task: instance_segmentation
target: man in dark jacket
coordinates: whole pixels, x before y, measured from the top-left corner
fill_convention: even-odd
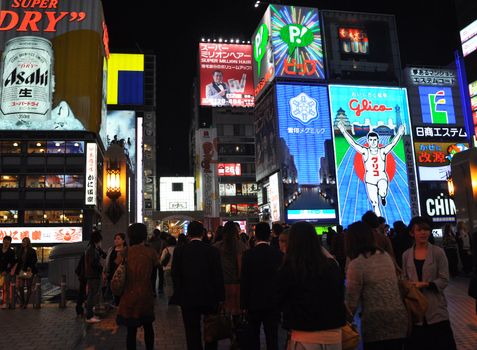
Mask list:
[[[12,237],[6,235],[3,239],[3,243],[0,250],[0,275],[3,275],[4,279],[2,298],[0,300],[0,304],[5,303],[5,308],[9,307],[8,306],[9,300],[9,288],[10,282],[11,270],[16,263],[16,259],[15,252],[11,246]]]
[[[87,283],[87,289],[88,293],[87,297],[86,318],[86,323],[96,323],[101,320],[95,316],[94,317],[93,308],[97,303],[101,282],[102,271],[101,256],[105,257],[105,254],[100,247],[102,239],[101,231],[96,230],[91,233],[90,241],[86,249],[84,258],[85,262],[85,276]]]
[[[276,283],[277,273],[282,261],[282,255],[279,250],[270,246],[269,242],[271,233],[269,225],[265,222],[261,222],[256,225],[255,235],[257,242],[254,248],[245,252],[242,259],[241,286],[241,308],[248,312],[249,324],[249,332],[247,349],[254,350],[260,350],[260,327],[263,322],[266,339],[267,350],[278,350],[278,328],[279,314],[276,303]]]
[[[225,300],[225,293],[223,276],[219,250],[207,243],[202,242],[203,226],[200,222],[194,221],[190,223],[188,228],[189,244],[178,247],[174,250],[171,272],[174,288],[174,294],[172,298],[176,304],[181,306],[188,350],[202,350],[201,329],[201,316],[213,313],[217,310],[218,304]],[[212,343],[205,343],[205,350],[217,349],[217,342]]]

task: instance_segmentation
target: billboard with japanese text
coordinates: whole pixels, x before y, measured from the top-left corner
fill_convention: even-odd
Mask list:
[[[413,166],[413,157],[408,104],[406,90],[401,88],[351,86],[329,85],[331,112],[333,127],[338,193],[341,223],[347,225],[359,220],[366,211],[371,210],[391,224],[396,221],[409,222],[417,204],[411,197],[410,183],[415,184],[415,172]]]
[[[270,5],[267,9],[263,18],[253,36],[254,79],[255,97],[259,97],[264,89],[275,77],[302,80],[325,80],[324,58],[319,14],[317,9],[304,7],[276,5]]]
[[[455,154],[468,149],[468,143],[430,142],[415,142],[414,146],[416,157],[417,170],[420,181],[447,181],[448,176],[450,176],[451,170],[450,164],[452,159]]]
[[[225,106],[238,107],[254,107],[254,102],[252,64],[252,45],[212,43],[200,43],[199,48],[200,82],[200,105],[205,106],[221,107]]]
[[[1,81],[0,102],[0,130],[85,130],[98,132],[104,115],[105,101],[103,94],[103,59],[109,55],[107,30],[104,20],[101,2],[96,0],[88,1],[83,0],[75,1],[70,0],[41,2],[37,1],[21,2],[17,0],[7,0],[2,2],[0,20]]]
[[[16,244],[20,244],[23,238],[28,237],[32,244],[41,244],[64,243],[70,243],[81,242],[83,237],[83,232],[82,227],[57,227],[49,226],[47,227],[0,227],[0,241],[3,241],[5,236],[10,236],[12,239],[12,243]]]
[[[336,192],[325,179],[330,178],[327,174],[333,172],[333,168],[328,162],[332,156],[327,152],[331,147],[332,141],[327,87],[321,86],[315,86],[284,84],[276,84],[277,113],[278,117],[278,151],[280,159],[283,188],[283,196],[286,207],[285,213],[287,221],[300,220],[323,221],[332,222],[338,219]]]

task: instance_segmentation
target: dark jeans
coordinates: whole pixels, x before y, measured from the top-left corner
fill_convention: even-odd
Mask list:
[[[445,249],[445,253],[447,257],[448,261],[449,271],[451,277],[454,277],[458,275],[458,255],[457,248],[452,249],[452,248],[448,249]]]
[[[154,331],[152,323],[145,323],[147,324],[143,324],[144,334],[144,342],[147,350],[152,350],[154,347]],[[136,343],[137,331],[138,327],[127,327],[127,339],[126,343],[127,347],[127,350],[136,350]]]
[[[258,311],[249,311],[248,316],[248,345],[247,349],[254,350],[260,350],[260,331],[261,325],[263,322],[264,331],[266,338],[267,350],[278,350],[278,333],[279,313],[274,310],[262,310]]]
[[[404,343],[404,339],[391,339],[393,340],[388,340],[373,342],[364,343],[363,345],[363,349],[366,350],[402,350],[403,348]]]
[[[456,350],[456,345],[452,329],[449,321],[444,321],[433,324],[420,326],[413,325],[412,334],[411,334],[405,347],[406,350]]]
[[[186,337],[187,347],[188,350],[203,350],[202,342],[201,329],[201,320],[203,314],[205,316],[213,312],[212,307],[209,311],[202,308],[196,307],[181,307]],[[217,341],[212,343],[205,343],[205,350],[217,350]]]
[[[76,303],[76,315],[80,315],[84,314],[84,310],[83,305],[86,299],[86,279],[82,278],[79,278],[79,289],[77,298]]]
[[[28,305],[31,294],[32,289],[33,277],[29,278],[19,278],[17,277],[18,290],[20,305],[23,307],[27,305]],[[25,297],[25,286],[27,291]]]
[[[88,319],[94,317],[93,308],[98,302],[99,292],[101,281],[99,278],[97,279],[87,279],[87,296],[86,317]]]

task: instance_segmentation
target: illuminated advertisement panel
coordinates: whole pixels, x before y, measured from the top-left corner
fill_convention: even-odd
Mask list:
[[[399,49],[395,17],[392,15],[382,14],[321,10],[323,37],[327,52],[326,62],[328,80],[367,81],[376,81],[397,83],[401,80]]]
[[[271,6],[269,6],[252,37],[253,51],[253,68],[254,94],[256,99],[260,96],[263,91],[272,81],[275,75],[274,59],[273,55],[272,44],[271,17]]]
[[[135,170],[136,158],[136,111],[108,111],[106,122],[106,140],[102,140],[106,148],[112,144],[118,144],[123,148],[126,155],[128,156],[132,166]]]
[[[86,205],[96,205],[97,199],[97,169],[98,165],[97,160],[97,143],[87,143],[86,153],[86,171],[85,202]]]
[[[69,243],[81,242],[83,238],[82,233],[82,227],[2,227],[0,230],[0,241],[3,241],[4,237],[8,236],[12,237],[12,243],[16,244],[20,244],[25,236],[26,237],[30,238],[32,244]]]
[[[194,188],[194,177],[160,177],[160,211],[194,211],[194,197],[195,193]]]
[[[419,184],[420,190],[421,213],[431,218],[432,222],[437,224],[452,223],[456,221],[456,207],[454,202],[448,192],[447,183],[446,181],[442,182],[422,182]]]
[[[431,86],[419,86],[419,91],[422,115],[422,122],[426,124],[456,124],[456,119],[452,96],[452,92],[450,87]]]
[[[451,172],[450,164],[453,156],[457,153],[468,149],[468,143],[453,143],[431,142],[415,142],[414,146],[416,157],[416,162],[420,181],[446,181]]]
[[[342,53],[347,54],[353,53],[354,54],[365,55],[369,53],[369,44],[367,34],[365,30],[361,29],[344,27],[340,27],[338,30],[338,34],[340,42],[340,48]]]
[[[140,54],[125,54],[111,53],[108,60],[107,85],[107,104],[112,105],[140,105],[144,104],[144,55]]]
[[[296,78],[300,80],[307,79],[324,79],[325,77],[323,62],[323,57],[322,40],[318,10],[313,8],[290,6],[270,5],[271,11],[272,38],[275,73],[276,77]]]
[[[471,106],[473,121],[475,132],[477,131],[477,81],[475,81],[469,84],[469,93],[471,102]],[[477,135],[477,133],[474,134]]]
[[[276,174],[271,175],[269,179],[268,196],[270,204],[270,217],[272,222],[276,222],[281,220],[280,212],[281,208],[280,198],[279,179],[278,173],[274,173]]]
[[[329,85],[330,101],[334,135],[334,145],[337,176],[338,194],[341,223],[347,225],[359,220],[366,211],[372,210],[379,216],[383,216],[389,224],[399,220],[409,222],[411,218],[411,200],[408,173],[415,182],[414,170],[406,165],[413,163],[412,150],[407,149],[410,126],[406,90],[398,88],[349,86]],[[409,150],[411,159],[409,164]]]
[[[242,172],[241,171],[241,164],[239,163],[218,163],[217,166],[217,172],[219,176],[241,176]]]
[[[0,49],[2,53],[0,75],[1,79],[0,104],[0,130],[85,130],[98,132],[102,121],[103,91],[103,58],[108,55],[108,37],[100,1],[74,1],[70,0],[46,2],[43,7],[38,1],[22,2],[15,0],[3,1],[0,19]]]
[[[322,220],[331,221],[337,219],[336,200],[333,194],[333,190],[323,179],[328,177],[323,174],[334,172],[332,166],[323,166],[328,163],[324,159],[331,156],[325,151],[331,148],[332,140],[329,115],[328,94],[326,87],[322,86],[313,86],[277,84],[276,88],[279,134],[279,144],[281,160],[281,168],[287,220]]]
[[[463,55],[464,57],[475,51],[477,48],[477,19],[470,24],[464,28],[460,31],[460,35]]]
[[[200,80],[200,105],[219,107],[225,106],[240,107],[254,107],[254,102],[253,82],[252,67],[252,45],[246,45],[232,44],[200,43],[199,48]]]

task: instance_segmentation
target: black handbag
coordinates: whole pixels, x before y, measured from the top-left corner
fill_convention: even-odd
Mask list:
[[[223,309],[218,311],[218,313],[214,314],[207,315],[204,320],[204,342],[209,343],[224,339],[228,339],[232,338],[232,322],[231,315],[225,313]]]

